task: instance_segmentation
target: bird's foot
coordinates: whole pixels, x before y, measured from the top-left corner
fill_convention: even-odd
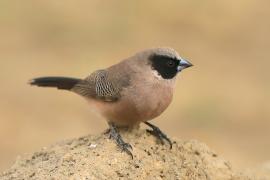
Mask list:
[[[172,148],[172,144],[171,140],[167,137],[167,135],[162,132],[158,127],[148,122],[144,122],[146,125],[152,128],[152,130],[147,129],[147,133],[148,132],[156,137],[160,140],[162,144],[164,144],[164,140],[165,140],[169,143],[170,147],[171,150]]]
[[[110,127],[108,131],[106,132],[105,133],[109,135],[109,138],[115,140],[115,141],[117,145],[121,150],[125,152],[129,155],[130,155],[133,160],[133,155],[130,150],[130,149],[132,150],[133,149],[131,145],[130,144],[125,142],[122,138],[118,131],[117,130],[116,126],[114,124],[110,123],[109,125]]]

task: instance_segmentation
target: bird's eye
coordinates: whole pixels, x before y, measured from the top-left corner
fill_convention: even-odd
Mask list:
[[[170,60],[167,62],[167,66],[170,67],[174,67],[175,66],[175,62],[172,60]]]

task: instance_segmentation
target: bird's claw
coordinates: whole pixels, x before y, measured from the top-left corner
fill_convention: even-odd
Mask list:
[[[144,123],[153,129],[151,130],[147,129],[147,132],[153,135],[159,139],[162,144],[164,144],[164,140],[168,142],[170,146],[170,149],[172,149],[172,144],[171,140],[167,137],[167,135],[163,133],[160,129],[152,124],[148,123],[150,122],[146,122]]]
[[[118,146],[122,151],[123,153],[123,151],[127,153],[127,154],[131,156],[132,160],[133,159],[133,155],[130,150],[130,149],[133,150],[132,146],[128,143],[124,143],[122,144],[117,144]]]
[[[110,123],[110,128],[107,133],[108,134],[110,139],[114,139],[117,145],[121,150],[123,153],[123,151],[127,153],[127,154],[131,156],[132,160],[133,159],[133,155],[130,150],[130,149],[133,150],[132,146],[128,143],[127,143],[123,140],[121,136],[114,125],[113,124],[111,125]]]
[[[133,150],[133,148],[129,143],[125,143],[124,142],[123,147],[128,148],[132,150]]]

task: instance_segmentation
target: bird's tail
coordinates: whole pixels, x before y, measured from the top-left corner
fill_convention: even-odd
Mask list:
[[[41,78],[36,78],[31,80],[29,83],[31,85],[33,85],[43,87],[54,87],[59,89],[70,90],[80,81],[82,80],[80,79],[65,77],[39,77]]]

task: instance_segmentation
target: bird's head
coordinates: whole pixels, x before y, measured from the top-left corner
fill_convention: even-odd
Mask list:
[[[178,53],[173,49],[169,48],[154,48],[156,49],[151,49],[146,51],[148,55],[147,59],[152,69],[153,70],[157,72],[163,79],[171,79],[175,78],[178,73],[187,68],[193,66],[191,63],[184,59],[180,57]]]

